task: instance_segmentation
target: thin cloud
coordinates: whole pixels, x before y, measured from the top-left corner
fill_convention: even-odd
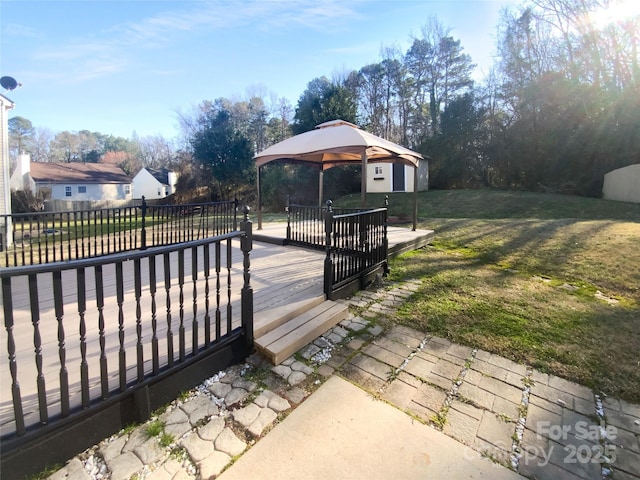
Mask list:
[[[43,34],[38,30],[21,24],[13,23],[9,23],[5,24],[2,24],[2,34],[7,36],[27,38],[43,38]]]
[[[331,55],[355,55],[378,54],[380,50],[380,44],[371,42],[372,43],[364,43],[349,45],[342,47],[328,49],[324,50],[325,53]]]
[[[121,72],[133,65],[132,59],[140,50],[165,48],[179,41],[184,34],[205,34],[212,31],[244,28],[264,31],[300,28],[335,32],[348,25],[350,20],[363,13],[356,12],[354,8],[364,2],[333,1],[321,2],[304,0],[298,1],[257,0],[247,2],[221,1],[186,3],[187,8],[167,10],[134,22],[120,23],[100,32],[92,32],[90,38],[76,38],[69,43],[52,46],[38,52],[35,58],[48,63],[47,67],[54,76],[72,77],[75,82],[81,82]],[[39,32],[24,28],[23,35],[34,35]],[[172,74],[166,70],[165,75]]]

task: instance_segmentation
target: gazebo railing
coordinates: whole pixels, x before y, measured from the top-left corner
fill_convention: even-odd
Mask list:
[[[345,297],[368,286],[373,282],[376,276],[388,273],[387,207],[354,213],[340,214],[336,215],[328,200],[325,215],[325,247],[326,255],[324,265],[324,290],[327,298],[333,300]]]
[[[328,207],[326,206],[312,206],[293,203],[291,197],[288,197],[287,205],[286,209],[287,213],[287,222],[286,237],[287,243],[300,246],[320,249],[324,249],[326,237],[325,233],[325,213]],[[370,211],[370,209],[354,208],[332,208],[334,215],[339,215]]]

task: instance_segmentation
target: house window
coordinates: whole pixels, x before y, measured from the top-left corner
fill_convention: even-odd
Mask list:
[[[65,196],[67,197],[71,197],[72,195],[72,187],[70,186],[65,186]]]
[[[377,175],[382,175],[383,173],[383,168],[380,166],[376,166],[375,169],[374,174]]]
[[[78,186],[78,193],[81,194],[86,194],[87,190],[86,186]]]
[[[125,195],[129,195],[131,192],[131,186],[129,184],[125,184],[127,185],[124,185],[124,191]]]

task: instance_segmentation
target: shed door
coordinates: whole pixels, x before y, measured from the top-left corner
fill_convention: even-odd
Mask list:
[[[405,191],[405,167],[403,164],[395,163],[393,165],[393,192],[400,191]]]

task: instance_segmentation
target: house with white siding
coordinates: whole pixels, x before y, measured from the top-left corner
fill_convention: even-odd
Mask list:
[[[7,235],[11,230],[11,199],[9,182],[10,178],[10,164],[8,134],[8,112],[14,108],[14,103],[6,97],[0,94],[0,192],[0,250],[9,246],[13,235]]]
[[[132,180],[120,167],[111,164],[72,162],[67,163],[31,162],[29,155],[23,154],[18,156],[16,168],[10,180],[10,187],[14,190],[28,190],[45,200],[88,201],[101,201],[132,200]]]
[[[175,193],[175,187],[178,177],[177,173],[165,168],[160,169],[142,168],[133,178],[132,182],[133,186],[133,198],[140,199],[144,196],[146,200],[161,199]]]

